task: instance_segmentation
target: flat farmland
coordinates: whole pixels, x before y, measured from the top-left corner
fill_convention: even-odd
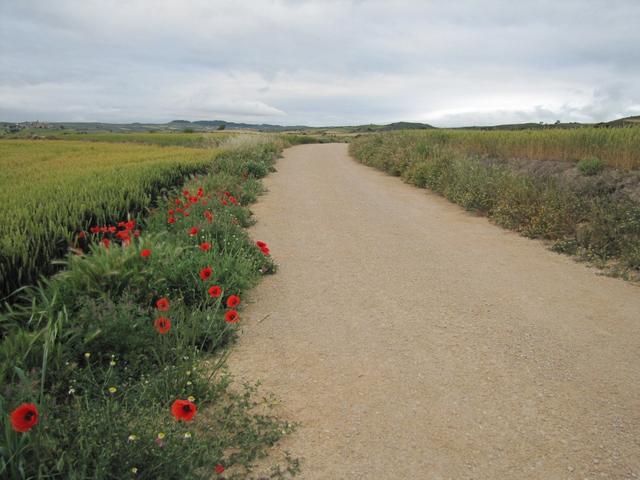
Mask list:
[[[155,196],[161,194],[163,190],[181,183],[185,176],[205,171],[219,151],[211,149],[124,143],[71,141],[61,140],[1,140],[0,145],[0,220],[2,227],[0,234],[0,294],[7,295],[17,286],[34,281],[38,274],[51,272],[51,260],[65,253],[75,234],[92,224],[120,219],[129,212],[140,212],[151,205]]]

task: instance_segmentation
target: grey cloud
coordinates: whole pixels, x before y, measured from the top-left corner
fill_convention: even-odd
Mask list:
[[[640,3],[633,0],[506,1],[500,0],[442,2],[410,1],[301,1],[271,0],[247,2],[162,0],[103,1],[61,0],[54,2],[23,0],[19,2],[0,2],[0,120],[62,120],[163,121],[177,117],[199,119],[207,118],[311,125],[380,122],[407,120],[428,121],[441,126],[481,123],[566,120],[595,121],[637,113],[640,99]]]

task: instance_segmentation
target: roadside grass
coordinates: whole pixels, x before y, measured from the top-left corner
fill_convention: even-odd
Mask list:
[[[392,155],[400,152],[405,148],[422,152],[435,148],[452,150],[462,155],[485,157],[496,159],[520,159],[575,162],[596,157],[609,167],[627,170],[640,167],[640,128],[635,127],[615,128],[602,128],[586,127],[575,129],[559,129],[504,131],[452,130],[441,129],[418,131],[402,131],[368,135],[384,139],[384,146],[380,140],[360,140],[359,143],[376,143]]]
[[[564,157],[613,158],[620,154],[624,165],[637,163],[629,148],[634,145],[638,134],[628,129],[581,129],[566,131],[516,132],[437,132],[373,134],[354,139],[350,147],[352,155],[360,162],[403,178],[406,182],[435,191],[467,209],[483,213],[499,225],[517,231],[527,237],[551,240],[556,251],[580,256],[627,278],[634,279],[640,276],[640,204],[630,198],[618,185],[608,184],[602,176],[601,161],[589,160],[581,182],[572,182],[561,176],[516,170],[508,161],[489,157],[491,150],[477,151],[476,145],[490,145],[494,140],[499,144],[492,151],[500,156],[524,154],[517,148],[501,150],[500,138],[525,138],[522,146],[532,152],[544,150],[545,135],[549,134],[552,143],[563,138],[561,150],[576,141],[575,153]],[[580,140],[591,132],[598,135],[583,146]],[[544,143],[540,146],[534,145],[538,138]],[[603,148],[612,148],[605,156]],[[448,144],[453,137],[455,146]],[[620,140],[622,147],[615,145]]]
[[[266,453],[267,449],[295,427],[269,413],[269,399],[260,399],[254,386],[233,387],[223,371],[226,347],[235,338],[247,291],[276,266],[265,247],[259,248],[243,229],[253,222],[247,205],[262,192],[260,178],[270,171],[284,142],[273,136],[230,140],[212,162],[207,173],[194,175],[180,190],[163,190],[149,216],[112,225],[94,224],[63,262],[64,270],[35,286],[23,288],[0,316],[0,405],[1,409],[0,478],[131,479],[243,478],[250,475],[252,463]],[[31,422],[26,432],[16,432],[16,423],[9,416],[19,405],[33,403],[38,415],[17,419]],[[274,466],[274,479],[297,473],[298,461],[287,456],[285,465]]]

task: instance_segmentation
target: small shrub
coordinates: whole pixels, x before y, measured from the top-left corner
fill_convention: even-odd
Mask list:
[[[588,176],[592,176],[602,172],[605,168],[605,164],[599,159],[595,157],[583,159],[576,164],[578,169],[583,175]]]

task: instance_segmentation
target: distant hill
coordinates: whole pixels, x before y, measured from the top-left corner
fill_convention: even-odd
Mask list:
[[[166,123],[134,123],[122,124],[95,122],[42,122],[38,121],[14,123],[10,122],[0,122],[0,132],[17,132],[24,129],[63,130],[67,129],[82,132],[137,132],[170,131],[182,132],[186,131],[205,132],[220,130],[248,130],[266,132],[324,132],[360,133],[401,130],[422,130],[438,128],[428,124],[413,122],[396,122],[388,124],[371,124],[351,126],[323,127],[312,127],[301,125],[287,126],[268,124],[256,124],[229,122],[222,120],[206,120],[192,121],[179,119]],[[536,123],[506,124],[490,126],[475,126],[459,127],[463,129],[486,130],[512,130],[599,127],[607,128],[614,127],[636,126],[640,127],[640,116],[632,116],[611,121],[591,124],[574,122],[566,123],[559,122],[554,124]]]

